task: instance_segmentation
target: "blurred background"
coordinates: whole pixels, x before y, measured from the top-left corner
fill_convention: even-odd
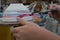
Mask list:
[[[49,10],[48,8],[49,8],[49,4],[53,3],[53,4],[57,4],[60,5],[60,0],[38,0],[38,1],[37,0],[0,0],[0,21],[3,16],[4,11],[10,6],[10,4],[13,4],[13,3],[16,4],[16,3],[18,4],[18,3],[22,3],[25,6],[30,9],[29,9],[31,13],[39,13],[41,17],[43,15],[43,17],[40,18],[43,19],[43,17],[46,17],[44,16],[46,14],[51,15],[46,12],[46,10]],[[44,24],[42,24],[43,22],[42,23],[38,22],[38,25],[41,26],[49,30],[48,30],[57,34],[60,35],[60,11],[54,11],[54,12],[53,11],[51,16],[52,18],[48,17],[46,18],[46,20],[44,19],[45,21],[44,21]],[[2,24],[0,24],[0,35],[2,35],[0,36],[1,38],[0,40],[4,40],[4,37],[6,40],[11,40],[11,35],[12,34],[11,31],[10,31],[11,27],[14,27],[10,25],[5,25],[6,24],[2,25]],[[37,1],[38,3],[37,3],[38,5],[36,5],[36,7],[34,8],[34,10],[33,10],[33,7],[35,3],[34,2]],[[39,10],[38,12],[36,10]],[[15,28],[16,26],[14,26]],[[42,13],[44,13],[42,14]],[[52,19],[52,18],[54,18]],[[44,25],[44,24],[46,24]],[[36,9],[37,8],[37,9]],[[40,9],[40,10],[39,9]],[[32,11],[33,11],[33,12]],[[41,13],[41,14],[40,13]],[[35,15],[36,15],[36,14]],[[35,17],[34,17],[35,18]],[[38,19],[39,20],[39,19]],[[37,21],[37,20],[36,21]],[[41,24],[41,25],[40,25]],[[50,26],[51,25],[51,26]],[[6,37],[5,37],[6,36]],[[7,38],[8,37],[8,38]]]

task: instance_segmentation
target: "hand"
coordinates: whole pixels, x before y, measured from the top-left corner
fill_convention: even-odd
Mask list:
[[[54,40],[60,40],[60,37],[55,34],[52,33],[52,32],[45,30],[47,29],[42,28],[36,24],[32,22],[24,21],[26,20],[19,19],[19,23],[23,26],[18,27],[13,29],[13,35],[16,39],[17,40],[51,40],[49,39]]]
[[[39,31],[40,33],[39,29],[40,31],[40,27],[36,24],[32,22],[30,22],[23,20],[19,19],[19,23],[22,25],[24,25],[13,29],[13,34],[16,39],[17,40],[36,40],[39,39],[39,33],[40,35]],[[37,39],[35,39],[35,38],[36,38]]]
[[[56,4],[50,4],[49,10],[50,9],[55,10],[59,10],[60,8],[60,6]]]

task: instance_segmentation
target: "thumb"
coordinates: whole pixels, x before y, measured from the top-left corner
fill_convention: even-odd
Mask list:
[[[24,20],[18,17],[17,19],[19,24],[22,25],[26,25],[31,23],[31,22]]]

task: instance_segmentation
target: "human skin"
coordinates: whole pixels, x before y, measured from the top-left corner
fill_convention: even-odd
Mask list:
[[[54,4],[50,4],[50,5],[49,9],[58,10],[60,10],[60,5]]]
[[[42,28],[36,24],[32,22],[27,21],[20,19],[19,20],[20,25],[23,25],[18,27],[17,27],[13,29],[13,35],[16,39],[17,40],[60,40],[60,36],[57,35],[43,28]]]

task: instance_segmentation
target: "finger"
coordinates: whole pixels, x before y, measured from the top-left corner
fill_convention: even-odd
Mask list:
[[[12,33],[18,33],[19,32],[18,28],[13,28],[12,31]]]
[[[20,39],[18,40],[23,39],[21,38],[24,31],[22,30],[24,26],[20,26],[22,27],[17,27],[13,29],[13,38],[17,40]]]
[[[17,28],[13,28],[12,33],[13,33],[13,37],[17,38],[21,37],[20,36],[21,27],[15,27]]]
[[[24,20],[18,17],[18,21],[20,25],[26,25],[31,23],[31,22]]]
[[[15,40],[22,40],[20,38],[16,38]]]
[[[14,32],[13,37],[18,38],[21,36],[17,33],[15,33]]]
[[[14,40],[17,40],[21,38],[22,37],[18,34],[14,34],[13,37]]]

